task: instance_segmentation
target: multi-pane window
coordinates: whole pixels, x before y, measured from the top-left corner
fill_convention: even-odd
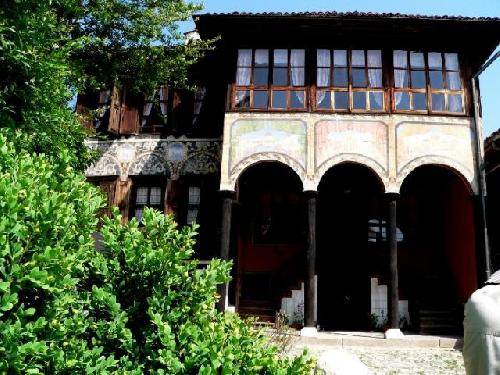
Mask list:
[[[412,51],[395,50],[393,55],[394,77],[394,109],[398,111],[447,112],[464,113],[464,98],[458,63],[458,55],[454,53],[443,53],[433,52],[427,53]]]
[[[142,114],[141,131],[153,131],[160,130],[166,124],[168,109],[168,86],[161,86],[152,95],[145,97]]]
[[[322,110],[353,111],[385,111],[382,72],[382,56],[380,50],[340,50],[318,49],[316,53],[316,64],[317,68],[316,81],[316,108]]]
[[[370,219],[368,222],[368,242],[378,243],[387,241],[387,225],[385,220],[380,219]],[[402,242],[404,238],[402,231],[398,228],[396,228],[396,238],[397,242]]]
[[[188,197],[188,206],[186,222],[189,225],[197,221],[200,208],[201,199],[200,198],[201,189],[197,186],[189,186]]]
[[[140,221],[145,207],[149,207],[154,208],[160,211],[163,211],[163,201],[164,203],[163,189],[159,186],[138,186],[135,190],[134,213],[134,217]]]
[[[235,84],[236,84],[233,108],[265,110],[269,109],[280,110],[304,110],[307,105],[307,98],[305,86],[305,49],[276,49],[272,50],[264,49],[239,49],[238,54],[237,70]]]

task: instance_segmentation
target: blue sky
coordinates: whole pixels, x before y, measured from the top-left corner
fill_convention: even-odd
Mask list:
[[[338,11],[355,11],[416,13],[420,14],[480,16],[500,17],[500,0],[306,0],[248,0],[244,1],[214,0],[204,0],[204,12],[224,12],[243,11],[254,12],[277,11],[319,11],[323,10]],[[500,58],[480,77],[483,108],[483,119],[485,127],[485,136],[500,127]]]

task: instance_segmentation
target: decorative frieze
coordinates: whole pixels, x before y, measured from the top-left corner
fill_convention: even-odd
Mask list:
[[[115,140],[87,140],[86,143],[89,148],[96,151],[102,156],[85,172],[88,177],[99,176],[108,176],[112,175],[119,176],[123,179],[135,175],[168,175],[175,179],[178,175],[193,174],[207,174],[218,173],[220,165],[221,143],[220,139],[191,139],[183,137],[179,138],[152,138],[143,137]]]

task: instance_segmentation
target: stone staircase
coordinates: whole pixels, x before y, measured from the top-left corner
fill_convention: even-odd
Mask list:
[[[420,333],[435,335],[454,335],[462,333],[462,326],[460,317],[456,309],[422,309],[419,311],[420,325]]]

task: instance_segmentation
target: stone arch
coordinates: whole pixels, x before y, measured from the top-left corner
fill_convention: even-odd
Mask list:
[[[202,151],[191,154],[183,163],[179,170],[179,174],[183,175],[187,174],[202,175],[209,174],[213,174],[218,172],[220,168],[220,161],[217,155],[207,152]]]
[[[138,156],[132,161],[128,167],[127,171],[127,175],[170,175],[171,167],[165,159],[160,155],[154,152],[150,152],[148,153],[144,153]]]
[[[359,154],[340,154],[335,156],[328,159],[319,166],[318,166],[316,170],[315,186],[316,190],[322,178],[328,170],[336,165],[343,163],[353,163],[361,165],[366,167],[370,169],[379,179],[381,183],[385,190],[388,190],[389,186],[389,181],[386,169],[379,163],[373,159],[363,155]]]
[[[426,165],[432,165],[445,168],[451,170],[459,178],[463,181],[469,191],[477,194],[477,183],[474,177],[474,172],[467,167],[458,162],[453,159],[442,156],[423,156],[412,160],[399,169],[396,182],[396,190],[399,192],[407,176],[413,171],[419,167]]]
[[[284,154],[273,152],[266,152],[264,153],[258,153],[244,159],[234,166],[230,173],[230,182],[231,190],[235,190],[236,183],[240,175],[248,168],[260,162],[277,162],[286,165],[294,171],[302,182],[303,187],[308,186],[305,168],[296,160]]]
[[[120,163],[116,158],[109,154],[105,154],[94,164],[86,170],[86,176],[118,176],[122,175],[122,169]]]

